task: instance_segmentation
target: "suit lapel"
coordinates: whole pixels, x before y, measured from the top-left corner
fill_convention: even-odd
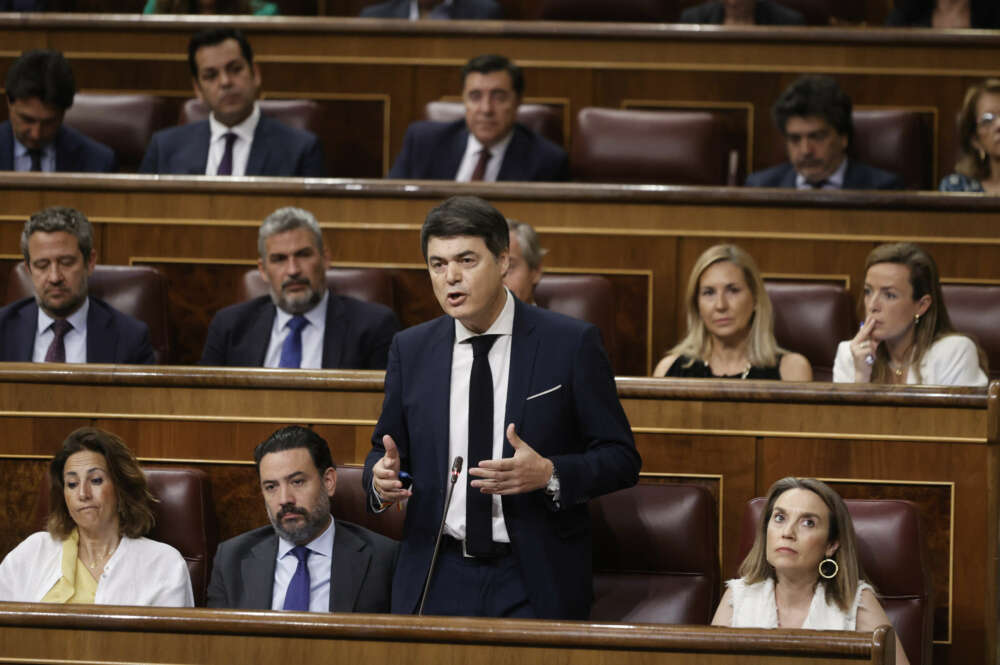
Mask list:
[[[527,153],[528,146],[519,126],[515,124],[513,128],[513,134],[504,156],[497,178],[498,181],[519,180],[527,179],[527,175],[523,173],[525,164],[529,161],[530,157]]]
[[[321,368],[335,368],[343,365],[344,340],[347,324],[341,311],[342,305],[338,297],[330,291],[325,324]]]
[[[525,401],[528,395],[540,338],[533,334],[535,325],[531,307],[515,299],[515,309],[511,347],[511,352],[506,411],[504,425],[514,423],[519,430]],[[504,435],[503,450],[503,457],[513,456],[514,451]]]
[[[796,181],[797,173],[794,168],[789,162],[788,168],[781,182],[780,187],[785,188],[796,188]]]
[[[433,442],[431,446],[434,457],[433,466],[436,477],[432,487],[446,487],[451,461],[448,457],[449,451],[450,413],[450,385],[453,348],[455,337],[455,322],[451,317],[446,316],[439,319],[441,323],[432,336],[429,343],[428,356],[431,360],[429,381],[426,386],[425,394],[428,401],[430,420],[433,430],[425,440]],[[425,450],[419,454],[428,454]]]
[[[261,114],[256,128],[254,134],[246,167],[245,174],[247,176],[261,175],[265,173],[265,167],[268,155],[268,146],[269,128],[270,119]]]
[[[9,352],[5,350],[3,357],[15,362],[31,362],[33,358],[35,336],[38,323],[38,306],[33,300],[21,308],[17,315],[17,321],[10,331],[10,338],[4,342],[9,343]]]
[[[845,169],[843,184],[842,189],[852,189],[859,188],[859,183],[855,182],[858,172],[852,159],[847,158],[847,165]]]
[[[86,362],[91,363],[116,363],[116,351],[118,344],[118,332],[112,324],[112,317],[103,304],[94,298],[90,298],[87,320],[87,341]]]
[[[455,132],[450,142],[446,160],[441,160],[438,165],[431,166],[436,171],[433,177],[453,180],[457,174],[462,162],[468,142],[469,133],[465,125],[465,120],[458,121],[461,125],[459,130]]]
[[[189,175],[205,175],[211,139],[211,132],[208,119],[195,123],[190,137],[181,137],[184,141],[184,145],[179,148],[175,163],[183,166],[184,172]]]
[[[72,139],[64,127],[60,127],[57,134],[55,142],[55,171],[59,172],[79,170],[79,152],[82,147],[78,144],[74,145]]]
[[[357,600],[366,577],[372,556],[365,542],[341,525],[337,525],[334,534],[333,554],[331,564],[330,610],[334,612],[352,612],[357,604]]]
[[[246,580],[243,608],[250,609],[272,609],[273,584],[277,552],[277,536],[273,534],[252,548],[249,557],[241,560],[241,579]]]
[[[12,128],[9,121],[0,126],[0,170],[6,171],[10,171],[14,169],[14,149]]]
[[[265,297],[259,310],[259,315],[253,317],[252,323],[236,356],[247,358],[248,362],[259,367],[263,367],[276,314],[276,306],[271,302],[269,297]]]

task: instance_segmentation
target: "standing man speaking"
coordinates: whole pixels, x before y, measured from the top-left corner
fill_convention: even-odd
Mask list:
[[[502,284],[509,264],[509,232],[505,217],[487,202],[475,197],[452,197],[429,213],[421,230],[421,242],[435,294],[446,315],[396,334],[390,348],[383,406],[363,475],[371,509],[378,512],[408,497],[402,548],[393,582],[392,611],[398,613],[416,613],[444,509],[449,470],[458,455],[466,460],[448,509],[441,548],[423,610],[427,614],[564,619],[587,619],[592,601],[591,539],[587,500],[635,484],[641,464],[627,420],[617,396],[613,374],[595,326],[518,302]],[[405,488],[400,473],[408,473],[413,485]]]

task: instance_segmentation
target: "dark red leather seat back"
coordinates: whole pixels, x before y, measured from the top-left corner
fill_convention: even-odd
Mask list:
[[[119,169],[123,172],[136,172],[141,162],[153,133],[166,125],[166,101],[157,96],[140,94],[116,94],[76,93],[73,105],[65,114],[64,122],[89,137],[111,148],[116,153],[119,163]]]
[[[567,275],[552,273],[544,273],[535,291],[535,298],[538,306],[589,322],[597,326],[601,333],[603,343],[610,356],[615,344],[615,301],[613,287],[607,278],[597,275]]]
[[[974,338],[986,354],[989,366],[989,376],[991,380],[1000,379],[1000,284],[958,284],[950,283],[941,285],[943,298],[952,324],[957,331]]]

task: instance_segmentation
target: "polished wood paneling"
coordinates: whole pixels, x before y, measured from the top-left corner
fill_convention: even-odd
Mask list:
[[[995,648],[996,624],[987,620],[997,599],[996,578],[983,563],[997,558],[997,445],[1000,440],[1000,382],[987,393],[980,389],[618,378],[618,388],[648,474],[669,479],[687,476],[711,487],[718,502],[724,575],[732,575],[738,563],[739,525],[747,499],[763,494],[773,481],[788,474],[827,478],[848,497],[891,496],[917,501],[924,512],[936,586],[935,660],[940,663],[982,662],[982,644]],[[381,405],[382,374],[375,372],[324,372],[195,368],[148,368],[90,365],[84,368],[9,363],[0,368],[0,424],[9,434],[0,450],[0,471],[14,479],[4,499],[23,502],[52,451],[72,428],[89,422],[121,434],[145,464],[185,463],[205,468],[219,485],[217,501],[225,536],[264,522],[250,455],[254,445],[281,424],[311,424],[329,441],[338,463],[361,463],[370,448],[369,438]],[[0,529],[0,544],[13,544],[31,525],[16,516]]]
[[[886,626],[871,634],[793,630],[777,631],[686,626],[611,625],[565,622],[299,613],[99,607],[60,607],[13,603],[0,610],[0,663],[171,663],[175,664],[309,662],[321,653],[325,662],[397,663],[403,653],[407,663],[434,665],[441,663],[524,664],[574,663],[596,665],[610,662],[630,664],[685,663],[692,665],[734,665],[750,659],[763,665],[804,665],[831,661],[888,665],[893,662],[895,633]]]
[[[699,26],[539,22],[425,22],[377,21],[343,18],[200,18],[146,20],[126,17],[15,16],[0,19],[0,71],[24,49],[43,46],[61,49],[73,60],[79,88],[88,91],[141,91],[173,97],[191,90],[184,58],[187,40],[196,28],[221,23],[240,26],[248,33],[263,71],[265,90],[276,95],[309,97],[313,93],[385,95],[389,100],[389,153],[398,155],[407,124],[422,117],[425,103],[460,91],[460,66],[472,56],[485,52],[505,53],[516,58],[527,71],[526,97],[566,98],[572,114],[586,106],[620,107],[627,99],[654,99],[665,104],[695,101],[747,104],[754,109],[755,170],[784,160],[772,147],[779,143],[768,113],[772,102],[795,77],[804,73],[834,73],[857,106],[935,108],[939,120],[937,174],[947,174],[954,168],[956,144],[955,118],[967,86],[995,72],[995,53],[1000,37],[985,32],[842,28],[838,29]]]

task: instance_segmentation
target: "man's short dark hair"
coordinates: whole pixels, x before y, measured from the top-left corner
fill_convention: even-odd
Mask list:
[[[61,206],[53,206],[40,211],[33,214],[23,227],[20,241],[22,253],[26,263],[30,263],[29,244],[30,236],[36,232],[45,232],[49,233],[64,232],[71,234],[77,239],[80,252],[85,263],[89,261],[93,246],[93,231],[90,222],[82,212],[72,208]]]
[[[853,137],[852,102],[849,96],[842,90],[834,79],[828,76],[809,75],[800,77],[785,90],[775,103],[772,109],[774,121],[781,133],[785,134],[788,120],[792,117],[822,117],[841,135],[847,137],[849,145]]]
[[[254,457],[259,476],[261,459],[267,454],[299,448],[306,448],[309,452],[313,462],[321,476],[327,468],[336,468],[334,463],[326,440],[310,429],[302,426],[288,426],[277,430],[255,448]]]
[[[481,237],[489,251],[496,257],[509,248],[509,232],[506,218],[486,200],[473,196],[455,196],[448,199],[429,212],[421,229],[421,245],[425,262],[428,258],[427,249],[428,243],[431,237],[450,238],[460,236]]]
[[[190,39],[188,49],[188,61],[192,76],[197,79],[198,75],[197,64],[195,57],[197,51],[204,47],[217,45],[229,39],[237,41],[243,56],[249,66],[253,66],[253,51],[247,39],[241,30],[230,28],[216,28],[202,31],[196,34]]]
[[[75,79],[69,63],[59,51],[44,49],[33,49],[25,52],[13,63],[8,71],[5,82],[6,95],[9,102],[34,98],[38,98],[41,102],[58,108],[64,111],[72,106],[75,94]]]
[[[487,74],[497,71],[507,71],[511,78],[513,89],[518,97],[522,96],[524,88],[524,76],[521,68],[504,56],[492,54],[484,54],[470,59],[463,68],[462,73],[463,86],[466,79],[470,73],[475,72],[483,74]]]

